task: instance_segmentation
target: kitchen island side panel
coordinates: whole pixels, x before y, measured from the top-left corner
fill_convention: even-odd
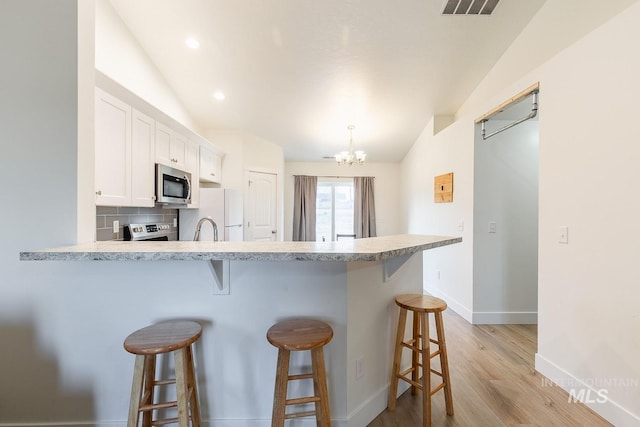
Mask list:
[[[407,293],[422,293],[423,259],[421,252],[402,260],[402,265],[384,280],[385,273],[390,274],[389,266],[383,262],[351,262],[347,264],[348,285],[347,310],[347,394],[349,426],[363,426],[369,423],[386,408],[393,356],[394,343],[399,311],[394,299],[396,294]],[[405,367],[410,363],[409,352],[405,352]],[[407,389],[401,384],[400,390]]]
[[[273,324],[287,318],[300,317],[315,318],[326,322],[334,329],[334,338],[324,347],[332,418],[345,420],[346,416],[347,389],[346,375],[347,321],[347,265],[343,262],[286,261],[282,262],[258,261],[232,261],[230,265],[231,287],[229,296],[211,296],[212,326],[208,333],[211,345],[204,349],[207,354],[206,388],[207,402],[214,423],[233,420],[242,421],[248,426],[266,425],[271,418],[277,356],[277,349],[266,341],[266,332]],[[291,363],[291,373],[310,367],[310,352],[292,352]],[[290,385],[290,393],[297,396],[314,393],[310,381],[299,381]]]

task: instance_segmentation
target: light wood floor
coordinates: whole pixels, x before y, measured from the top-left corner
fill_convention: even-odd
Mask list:
[[[537,325],[471,325],[449,309],[444,314],[445,333],[450,365],[454,410],[454,416],[446,416],[443,391],[439,392],[432,397],[432,426],[464,427],[523,426],[612,426],[581,403],[568,403],[568,393],[556,386],[544,384],[544,377],[534,371],[534,357],[537,341]],[[387,410],[376,418],[368,427],[422,427],[421,412],[421,398],[419,394],[413,396],[408,390],[399,398],[396,411],[392,413]],[[439,384],[439,377],[433,375],[431,384]],[[439,369],[437,358],[433,358],[437,369]],[[432,322],[431,332],[436,331]]]

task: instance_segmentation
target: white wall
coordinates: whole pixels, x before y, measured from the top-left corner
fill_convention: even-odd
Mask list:
[[[473,323],[537,323],[538,261],[538,120],[530,120],[483,140],[478,125],[476,129],[474,152],[475,156],[474,179],[474,256]],[[489,132],[510,124],[505,120],[490,120],[486,125]],[[489,221],[496,224],[495,233],[489,233]]]
[[[158,70],[132,35],[115,11],[108,0],[95,0],[96,9],[95,30],[95,67],[103,73],[180,123],[195,132],[199,132],[197,126]]]
[[[447,206],[413,202],[411,198],[429,196],[429,185],[417,184],[443,172],[473,169],[474,119],[538,80],[541,90],[539,133],[539,314],[538,350],[535,368],[565,388],[580,387],[581,381],[607,390],[607,402],[589,404],[593,409],[616,425],[640,425],[640,343],[639,326],[640,274],[637,268],[637,242],[640,238],[640,203],[633,190],[640,179],[637,116],[640,93],[637,77],[640,73],[640,51],[636,47],[636,40],[640,39],[640,2],[636,2],[620,14],[585,36],[537,68],[518,74],[520,65],[509,50],[476,92],[469,98],[455,123],[434,136],[426,129],[403,163],[409,231],[428,230],[443,234],[455,234],[455,221],[466,218],[463,244],[450,247],[449,251],[429,254],[425,260],[425,285],[428,290],[444,295],[450,305],[467,317],[476,309],[473,305],[472,258],[468,234],[471,224],[473,209],[472,176],[456,174],[454,204]],[[430,265],[449,261],[442,277],[457,273],[456,280],[450,282],[436,281],[429,273]],[[534,44],[535,34],[523,30],[524,40],[517,40],[510,49],[517,49]],[[559,226],[569,226],[569,244],[558,244]],[[547,2],[539,13],[552,14],[553,2]],[[417,157],[431,160],[421,165]],[[613,8],[628,2],[614,2]],[[500,81],[496,76],[511,76]]]
[[[358,166],[340,166],[333,162],[286,162],[285,167],[285,174],[284,235],[284,240],[291,241],[293,232],[293,213],[294,175],[331,176],[349,177],[358,176],[371,176],[375,177],[374,189],[375,193],[376,223],[376,231],[379,236],[383,235],[398,234],[402,232],[400,208],[400,163],[368,163]]]
[[[536,366],[544,373],[555,378],[574,378],[588,380],[618,379],[635,379],[635,386],[607,386],[610,405],[593,405],[595,410],[606,415],[615,425],[640,425],[640,336],[638,332],[640,325],[640,273],[637,267],[637,242],[640,238],[640,203],[635,190],[640,179],[638,133],[638,114],[640,54],[635,41],[640,39],[640,2],[636,3],[626,11],[560,54],[537,71],[544,93],[544,108],[540,120],[540,166],[539,339]],[[569,245],[558,244],[559,226],[569,226]]]
[[[473,141],[474,126],[472,121],[459,121],[433,136],[433,120],[426,127],[401,164],[402,178],[401,192],[405,226],[408,233],[462,236],[464,242],[424,254],[424,287],[427,292],[445,298],[449,306],[469,321],[472,321],[473,299],[472,279],[473,271],[473,176],[474,172]],[[434,203],[434,177],[450,172],[454,173],[453,185],[454,191],[452,203]]]
[[[56,286],[68,279],[58,263],[44,264],[39,269],[17,260],[20,249],[75,243],[77,234],[77,164],[78,114],[77,101],[79,97],[77,71],[78,22],[76,1],[38,1],[8,0],[3,2],[0,17],[0,49],[3,53],[3,65],[0,69],[2,92],[0,99],[0,128],[2,132],[2,153],[5,163],[0,172],[1,181],[12,183],[12,200],[2,211],[3,234],[0,244],[0,340],[3,344],[0,353],[0,373],[3,385],[0,389],[0,423],[37,420],[60,420],[59,413],[71,415],[66,420],[90,417],[94,414],[91,383],[82,376],[83,367],[79,366],[75,375],[64,377],[65,363],[58,359],[56,348],[72,345],[74,336],[58,334],[61,323],[54,311],[65,309],[62,299],[72,300],[73,296]]]
[[[77,129],[78,134],[77,138],[78,144],[77,154],[78,176],[84,176],[83,180],[77,180],[77,242],[93,242],[96,237],[95,227],[96,223],[95,190],[94,170],[95,156],[94,138],[95,126],[94,102],[95,88],[95,2],[91,1],[78,2],[77,24],[78,28],[78,77],[78,104],[85,106],[78,111]]]

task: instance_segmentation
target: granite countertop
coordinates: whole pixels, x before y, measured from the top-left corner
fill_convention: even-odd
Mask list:
[[[150,261],[173,260],[187,261],[200,260],[236,260],[281,261],[297,260],[308,261],[377,261],[462,242],[462,237],[419,235],[405,234],[331,242],[275,242],[271,241],[231,242],[205,242],[177,241],[164,242],[150,241],[131,242],[117,241],[98,242],[31,251],[20,251],[20,260],[85,261]]]

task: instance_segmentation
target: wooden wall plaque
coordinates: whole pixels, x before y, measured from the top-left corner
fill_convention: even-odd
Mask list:
[[[434,177],[434,202],[436,203],[453,202],[453,172],[446,174]]]

